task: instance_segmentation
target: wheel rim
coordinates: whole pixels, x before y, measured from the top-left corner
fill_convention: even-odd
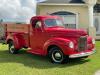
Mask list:
[[[15,49],[13,45],[9,47],[11,48],[9,49],[11,53],[14,53],[14,49]]]
[[[63,60],[63,55],[61,51],[53,51],[52,56],[53,61],[56,62],[62,62]]]

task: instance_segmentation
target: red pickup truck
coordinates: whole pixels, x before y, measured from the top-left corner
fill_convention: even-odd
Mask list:
[[[84,58],[89,56],[95,52],[95,41],[92,37],[88,36],[87,32],[84,30],[75,29],[71,29],[65,28],[63,22],[61,18],[57,16],[34,16],[36,17],[32,17],[30,21],[30,24],[6,24],[6,41],[9,46],[9,52],[13,54],[19,53],[17,52],[22,48],[30,48],[30,49],[26,51],[33,54],[43,55],[44,56],[48,55],[52,62],[57,63],[62,63],[70,58]]]

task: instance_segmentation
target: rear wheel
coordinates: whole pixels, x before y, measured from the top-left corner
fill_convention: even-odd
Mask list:
[[[54,63],[58,63],[59,64],[63,63],[67,60],[69,59],[63,54],[63,52],[59,49],[61,48],[55,47],[54,47],[50,49],[49,52],[49,56],[52,62]]]
[[[13,41],[9,41],[8,45],[9,51],[9,53],[13,54],[17,54],[18,52],[18,51],[15,47]]]

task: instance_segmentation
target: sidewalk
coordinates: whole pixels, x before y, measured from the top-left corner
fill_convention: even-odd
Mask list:
[[[99,70],[94,74],[96,75],[100,75],[100,70]]]

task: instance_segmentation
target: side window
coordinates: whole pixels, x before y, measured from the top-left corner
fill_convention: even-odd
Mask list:
[[[35,24],[35,28],[41,28],[42,24],[41,21],[37,21]]]

